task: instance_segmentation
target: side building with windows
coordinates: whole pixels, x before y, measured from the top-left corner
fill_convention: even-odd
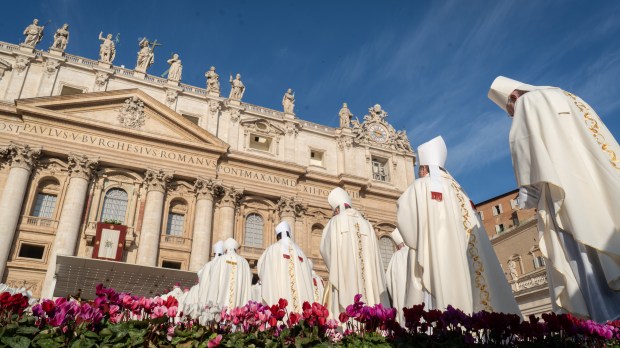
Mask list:
[[[397,199],[414,179],[415,156],[405,132],[393,129],[380,105],[370,105],[362,122],[352,116],[345,102],[341,110],[324,111],[341,122],[338,128],[312,123],[293,113],[270,109],[224,96],[216,74],[209,77],[206,89],[119,66],[103,61],[76,56],[56,49],[40,49],[0,41],[0,282],[29,288],[37,296],[50,294],[59,268],[56,261],[60,255],[195,272],[210,260],[211,248],[214,242],[231,237],[241,243],[240,253],[254,266],[265,248],[275,242],[274,228],[283,219],[293,227],[293,238],[313,261],[318,275],[327,275],[319,250],[322,230],[333,214],[326,200],[330,190],[339,185],[350,193],[354,205],[375,227],[384,260],[389,260],[396,247],[388,234],[395,228]]]
[[[476,204],[476,210],[485,228],[515,297],[524,316],[532,314],[538,315],[551,311],[551,305],[545,263],[538,246],[539,242],[539,235],[535,209],[519,209],[518,189],[497,196]]]

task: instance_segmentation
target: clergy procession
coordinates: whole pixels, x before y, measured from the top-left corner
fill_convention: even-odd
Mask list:
[[[402,195],[397,203],[397,228],[390,234],[397,247],[385,271],[379,252],[377,236],[372,226],[354,206],[348,192],[337,186],[327,198],[334,214],[321,234],[320,252],[330,274],[325,281],[314,272],[312,262],[294,241],[291,226],[283,220],[275,229],[277,241],[265,250],[257,264],[257,281],[252,285],[252,275],[247,261],[235,252],[240,246],[233,238],[215,243],[212,258],[198,273],[198,284],[184,292],[177,288],[168,295],[178,296],[183,314],[198,318],[208,308],[232,308],[246,304],[250,299],[269,306],[285,299],[288,312],[301,312],[304,303],[322,303],[335,318],[358,298],[370,306],[379,304],[397,309],[396,320],[404,326],[403,309],[422,304],[426,310],[453,307],[469,314],[481,311],[521,314],[517,303],[484,228],[468,195],[445,167],[448,151],[443,138],[438,136],[418,147],[418,178]],[[579,97],[555,87],[536,87],[500,76],[492,84],[488,97],[513,118],[509,142],[522,207],[537,208],[540,249],[544,255],[550,284],[550,295],[555,313],[570,313],[578,317],[602,321],[620,319],[620,199],[620,148],[597,114]]]

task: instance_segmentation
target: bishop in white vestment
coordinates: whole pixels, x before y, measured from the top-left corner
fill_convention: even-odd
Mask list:
[[[209,270],[209,275],[210,281],[207,285],[207,292],[206,299],[216,305],[222,307],[233,308],[245,305],[250,300],[251,282],[252,276],[248,262],[241,256],[235,252],[240,246],[234,239],[228,238],[224,243],[225,254],[215,259],[212,264]]]
[[[389,298],[386,287],[384,270],[378,249],[377,237],[371,224],[356,210],[352,206],[351,198],[346,191],[338,187],[331,191],[328,197],[328,201],[334,212],[334,216],[330,220],[324,230],[322,236],[320,251],[329,272],[329,279],[324,298],[324,303],[330,312],[331,316],[336,317],[354,302],[354,297],[358,294],[362,294],[362,301],[371,306],[380,303],[389,308]]]
[[[407,266],[408,260],[409,248],[406,246],[398,229],[395,229],[391,234],[392,239],[396,245],[397,250],[392,256],[388,265],[386,273],[386,286],[392,302],[392,307],[398,310],[396,320],[403,325],[405,324],[403,312],[403,308],[405,307],[405,294],[408,284],[407,279],[408,281],[409,272]]]
[[[449,304],[470,314],[481,310],[520,314],[520,311],[483,226],[479,220],[470,200],[456,180],[443,168],[447,155],[447,150],[442,137],[437,137],[418,148],[420,176],[403,194],[398,201],[398,227],[406,245],[410,248],[408,265],[410,285],[405,298],[405,306],[409,307],[424,301],[424,290],[431,295],[434,308],[444,310]]]
[[[314,303],[312,280],[312,271],[307,258],[303,252],[294,242],[290,237],[291,229],[287,221],[282,221],[276,228],[276,237],[278,241],[266,249],[259,259],[257,265],[258,274],[261,280],[261,296],[262,302],[270,306],[278,303],[279,299],[286,299],[288,302],[287,311],[292,312],[301,313],[303,302]]]
[[[223,241],[219,241],[213,245],[212,250],[214,259],[208,262],[197,272],[198,279],[198,283],[191,287],[184,299],[182,306],[179,307],[183,309],[184,315],[188,315],[193,318],[198,318],[208,302],[206,299],[207,286],[210,281],[210,274],[209,270],[213,260],[222,255],[224,251]]]
[[[314,302],[321,303],[322,303],[323,298],[324,294],[324,289],[325,285],[323,279],[313,270],[314,266],[312,260],[308,259],[310,264],[310,268],[312,269],[313,289],[314,297],[313,296]]]
[[[576,315],[602,321],[620,318],[620,148],[616,140],[593,109],[579,97],[555,87],[532,86],[501,76],[492,83],[488,97],[513,117],[510,133],[510,147],[517,183],[520,188],[520,205],[525,208],[537,208],[538,226],[541,235],[539,247],[546,260],[552,303],[557,312],[570,312]]]

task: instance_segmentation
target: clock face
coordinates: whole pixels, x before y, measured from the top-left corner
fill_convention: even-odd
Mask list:
[[[382,125],[377,123],[372,123],[374,124],[369,125],[368,129],[370,137],[373,141],[380,143],[385,143],[388,139],[388,133],[386,128]]]

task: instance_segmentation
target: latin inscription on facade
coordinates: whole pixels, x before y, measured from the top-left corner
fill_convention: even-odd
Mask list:
[[[184,164],[188,164],[215,168],[217,164],[215,160],[206,158],[149,146],[142,145],[100,136],[67,130],[59,128],[48,126],[28,124],[13,124],[0,121],[0,132],[16,134],[20,134],[24,133],[60,139],[72,142],[85,144],[100,147],[106,149],[136,154],[158,158],[166,159]]]

